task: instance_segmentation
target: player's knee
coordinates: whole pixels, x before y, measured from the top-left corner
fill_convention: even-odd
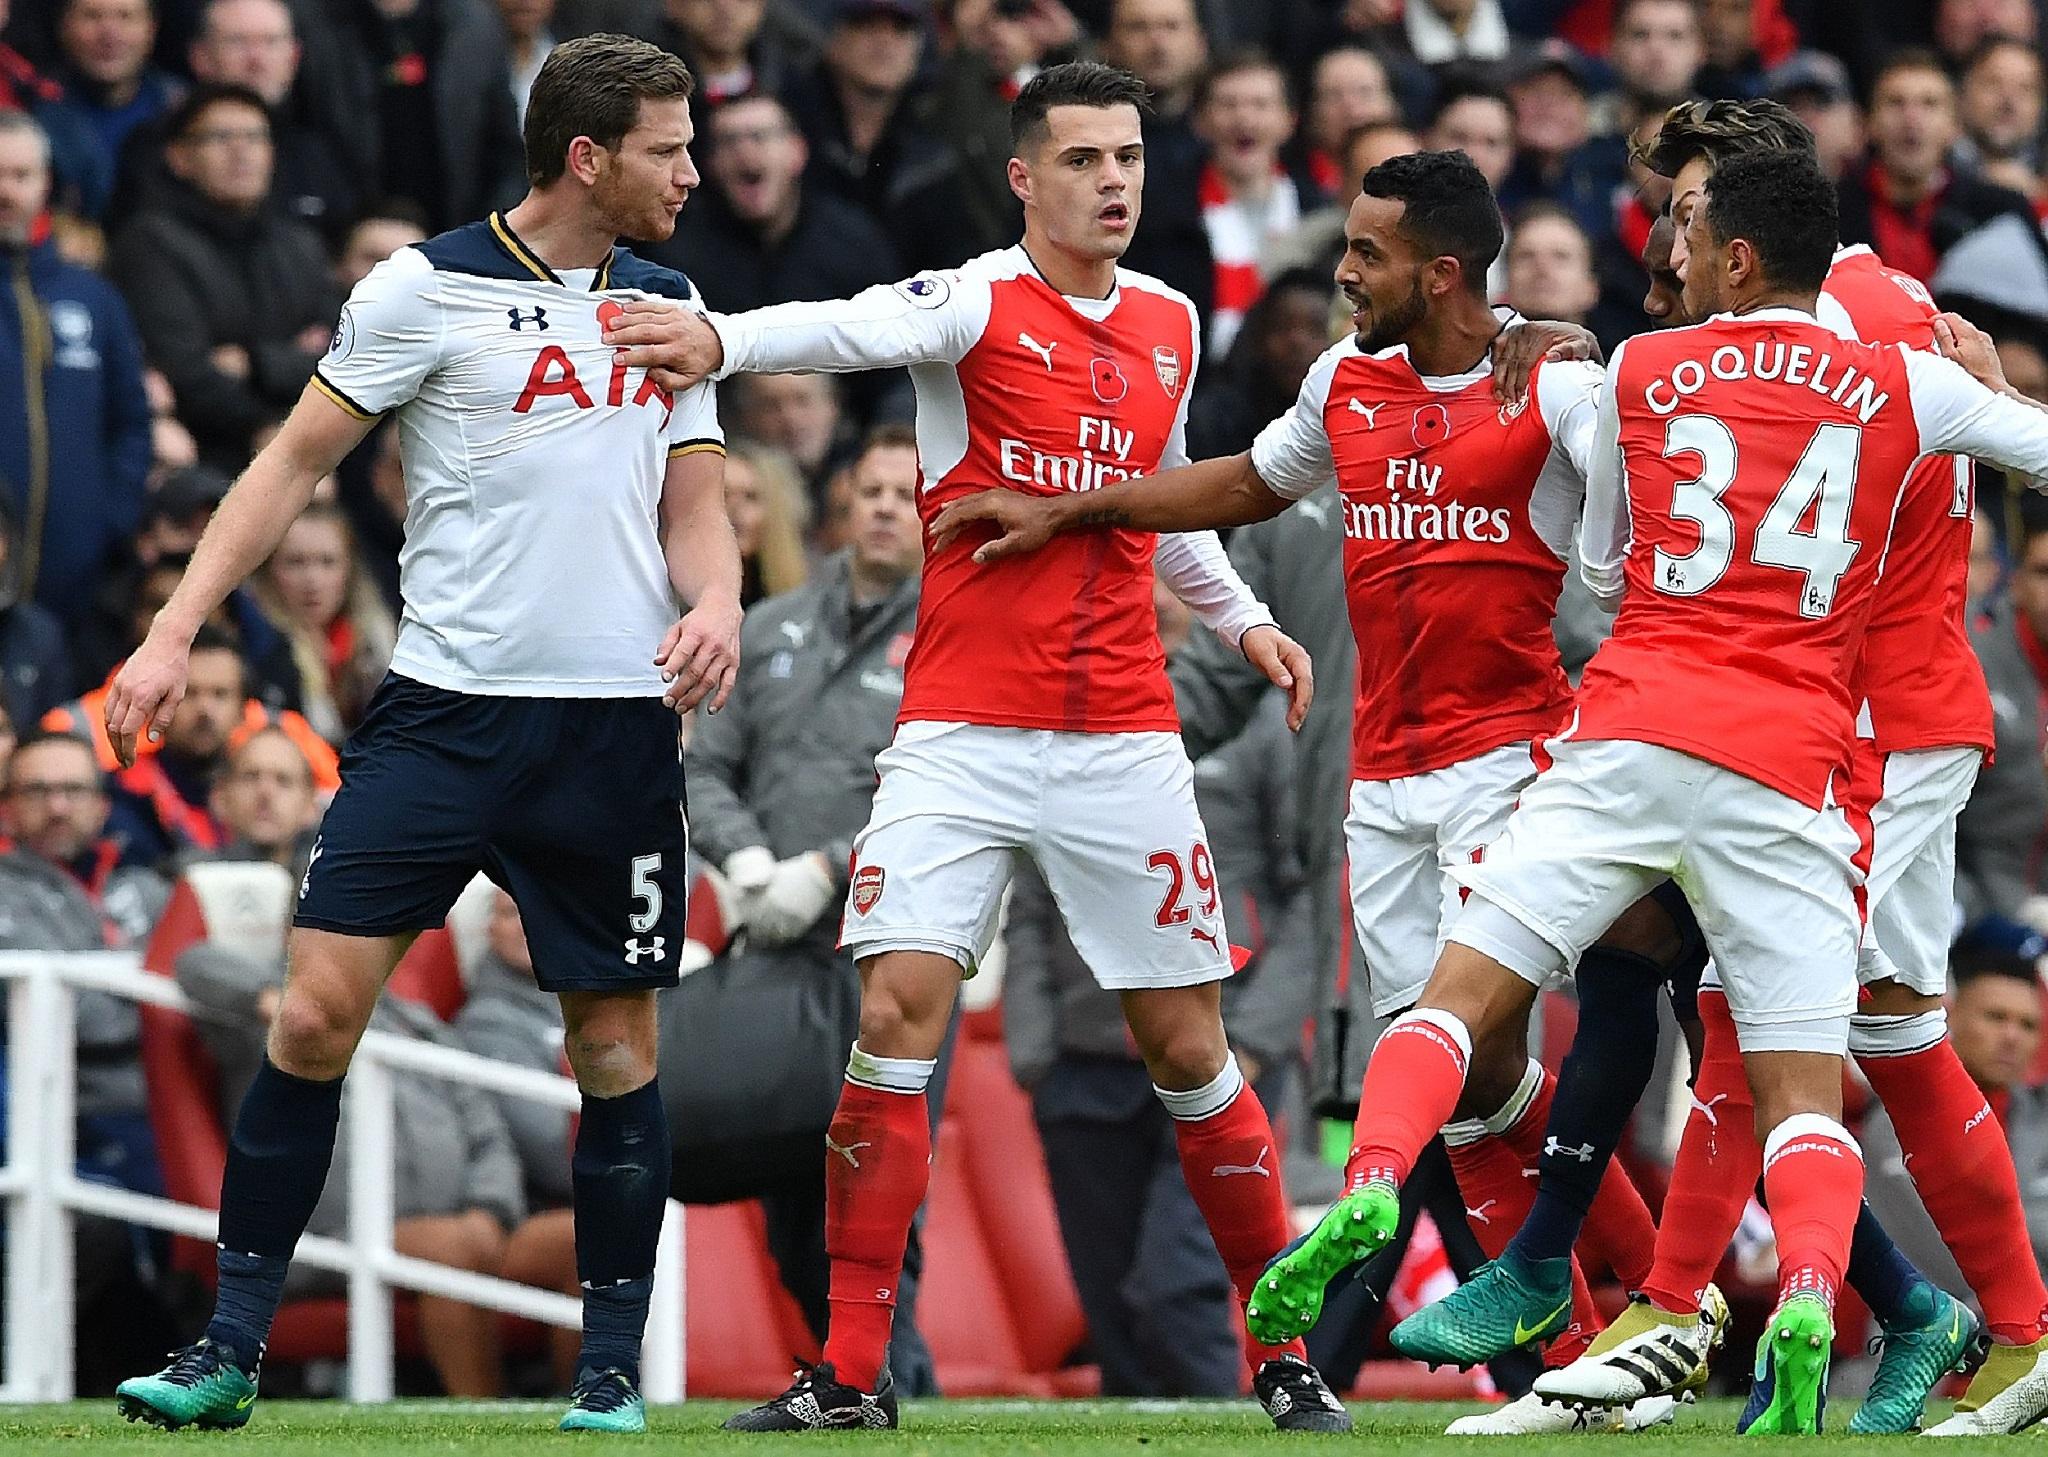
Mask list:
[[[268,1047],[271,1062],[282,1071],[301,1077],[324,1081],[343,1075],[363,1027],[356,1012],[340,998],[323,995],[312,985],[294,981],[288,983],[279,1003],[271,1029]]]
[[[930,1058],[935,1056],[944,1038],[953,992],[951,984],[942,989],[927,984],[929,978],[893,976],[879,971],[867,977],[862,994],[858,1041],[861,1048],[873,1055],[883,1057]]]
[[[599,1098],[619,1097],[643,1087],[656,1076],[654,1049],[641,1045],[640,1040],[601,1028],[585,1028],[565,1038],[565,1052],[580,1090]]]
[[[1154,1084],[1174,1090],[1201,1088],[1221,1074],[1230,1053],[1221,1019],[1204,1022],[1190,1021],[1148,1034],[1139,1048]]]

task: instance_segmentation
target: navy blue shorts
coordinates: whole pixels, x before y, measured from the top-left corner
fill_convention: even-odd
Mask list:
[[[686,919],[688,837],[676,714],[658,698],[533,698],[466,694],[429,686],[388,674],[340,756],[341,787],[326,813],[301,891],[295,925],[346,934],[383,937],[436,927],[478,871],[509,892],[520,908],[539,986],[548,991],[601,991],[674,986]]]

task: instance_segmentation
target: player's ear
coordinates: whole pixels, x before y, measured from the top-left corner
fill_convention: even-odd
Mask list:
[[[599,156],[603,149],[591,137],[579,135],[571,140],[567,151],[565,171],[587,186],[596,180],[600,167]]]
[[[1031,200],[1031,175],[1029,165],[1021,158],[1014,155],[1008,159],[1006,170],[1007,180],[1014,195],[1022,202],[1028,204]]]

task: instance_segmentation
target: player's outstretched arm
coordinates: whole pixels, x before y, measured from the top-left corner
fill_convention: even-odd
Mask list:
[[[1104,525],[1167,533],[1245,525],[1276,516],[1293,502],[1271,490],[1258,475],[1249,452],[1236,456],[1203,461],[1111,485],[1097,491],[1038,497],[1002,489],[983,492],[948,503],[933,520],[933,552],[944,550],[957,535],[980,524],[995,527],[996,535],[973,551],[978,564],[1041,549],[1055,534]]]
[[[2014,389],[2007,380],[1991,336],[1972,322],[1955,313],[1943,313],[1936,318],[1934,330],[1938,353],[1962,366],[1972,377],[1993,391],[2045,411],[2048,406]]]
[[[741,571],[736,541],[725,506],[722,452],[702,450],[673,457],[666,468],[661,506],[663,544],[672,586],[689,608],[667,632],[654,659],[668,684],[663,700],[680,713],[705,701],[714,714],[726,704],[736,677],[741,619]]]
[[[315,488],[367,434],[375,420],[351,415],[315,386],[308,386],[278,433],[240,476],[212,517],[176,590],[155,618],[144,642],[119,670],[105,698],[104,717],[117,757],[124,767],[134,764],[138,735],[146,730],[152,742],[159,741],[184,694],[189,646],[198,629],[227,596],[274,551],[288,528],[310,501]]]

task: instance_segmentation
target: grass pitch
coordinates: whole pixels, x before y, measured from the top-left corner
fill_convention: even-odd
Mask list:
[[[431,1453],[558,1457],[571,1447],[638,1449],[665,1454],[820,1453],[845,1448],[897,1457],[992,1457],[1037,1453],[1045,1457],[1237,1457],[1258,1447],[1351,1449],[1354,1442],[1403,1457],[1475,1452],[1474,1439],[1446,1438],[1442,1427],[1472,1406],[1429,1403],[1355,1404],[1358,1431],[1350,1438],[1275,1434],[1252,1403],[989,1402],[973,1401],[907,1403],[901,1432],[742,1437],[717,1430],[736,1403],[704,1401],[655,1411],[645,1439],[565,1435],[552,1430],[562,1408],[557,1404],[406,1402],[374,1409],[323,1402],[264,1401],[249,1427],[238,1433],[165,1433],[124,1423],[107,1400],[39,1408],[0,1408],[0,1454],[22,1454],[193,1454],[218,1447],[226,1457],[408,1457]],[[1756,1451],[1732,1431],[1739,1403],[1716,1401],[1681,1409],[1675,1426],[1635,1435],[1520,1438],[1502,1444],[1519,1453],[1581,1453],[1586,1442],[1631,1444],[1658,1452],[1712,1454]],[[1836,1435],[1818,1439],[1829,1447],[1900,1451],[1913,1438],[1858,1438]],[[2044,1438],[2025,1436],[1976,1442],[1968,1450],[2044,1452]],[[1846,1400],[1828,1414],[1839,1431],[1854,1406]]]

